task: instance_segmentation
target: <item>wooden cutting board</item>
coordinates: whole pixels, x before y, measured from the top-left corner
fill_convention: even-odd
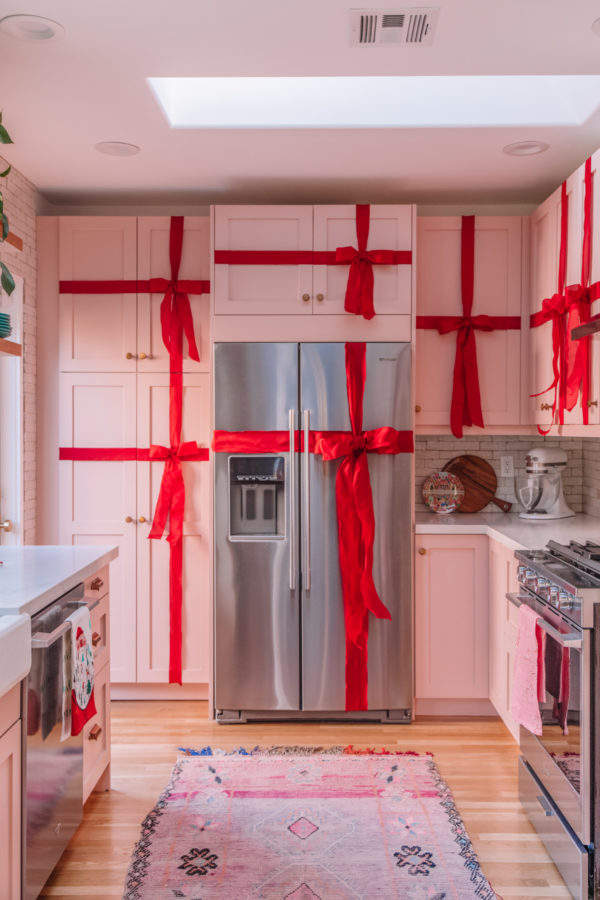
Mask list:
[[[468,455],[454,457],[444,466],[444,470],[451,472],[459,478],[463,485],[465,492],[464,497],[457,512],[466,513],[478,512],[491,502],[495,504],[505,512],[509,512],[513,503],[500,499],[495,496],[497,485],[496,473],[490,464],[482,458]]]

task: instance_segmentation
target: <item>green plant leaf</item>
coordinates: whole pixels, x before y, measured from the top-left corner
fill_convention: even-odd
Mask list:
[[[9,165],[7,169],[4,171],[0,173],[0,177],[7,177],[11,170],[11,165]]]
[[[0,124],[0,143],[9,144],[13,143],[13,142],[8,132],[4,126]]]
[[[9,223],[6,215],[2,213],[1,217],[2,231],[2,241],[6,240],[9,232]]]
[[[0,276],[0,283],[4,291],[9,295],[12,293],[15,287],[15,282],[13,277],[8,269],[4,263],[0,262],[1,275]]]

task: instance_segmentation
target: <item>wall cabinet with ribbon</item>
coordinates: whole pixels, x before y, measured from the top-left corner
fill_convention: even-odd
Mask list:
[[[170,217],[60,217],[58,221],[59,291],[59,366],[61,371],[100,372],[169,372],[169,357],[162,336],[160,307],[168,285],[170,228]],[[185,217],[179,280],[188,295],[201,362],[190,359],[186,350],[183,365],[184,371],[209,371],[209,304],[208,300],[209,258],[209,219],[205,217]],[[204,288],[202,295],[197,292],[200,286]]]
[[[216,315],[343,315],[351,262],[359,255],[372,261],[374,276],[374,310],[377,315],[410,315],[412,289],[413,207],[394,205],[251,206],[219,206],[214,208],[214,309]]]
[[[473,409],[477,396],[480,400],[482,419],[484,426],[513,426],[521,423],[522,367],[521,319],[524,273],[523,254],[526,236],[526,222],[520,217],[478,217],[419,217],[417,229],[418,259],[416,301],[416,427],[452,425],[453,431],[459,437],[470,413],[473,424],[478,424]],[[470,235],[464,229],[470,224]]]
[[[598,352],[600,337],[594,336],[584,341],[571,341],[570,330],[597,312],[592,304],[599,294],[600,266],[600,246],[596,237],[600,223],[600,200],[595,176],[600,158],[598,151],[545,200],[531,216],[531,280],[527,359],[529,366],[526,384],[528,397],[528,422],[539,426],[544,432],[553,425],[599,425],[600,375]]]

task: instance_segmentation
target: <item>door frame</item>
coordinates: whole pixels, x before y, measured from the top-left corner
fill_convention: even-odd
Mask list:
[[[13,524],[12,530],[8,533],[0,529],[0,545],[17,545],[23,542],[24,493],[23,488],[23,371],[22,356],[2,355],[0,359],[0,518],[10,520]],[[15,276],[15,288],[10,296],[0,290],[0,310],[10,313],[13,330],[11,337],[15,342],[22,343],[23,293],[23,277]]]

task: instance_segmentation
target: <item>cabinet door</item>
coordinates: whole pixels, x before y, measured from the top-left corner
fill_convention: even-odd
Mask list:
[[[412,249],[412,207],[393,205],[371,205],[370,210],[370,223],[367,249],[380,249],[402,251]],[[348,246],[357,247],[356,223],[356,205],[314,206],[314,250],[334,252],[339,247]],[[374,306],[376,314],[411,314],[412,265],[374,265]],[[344,305],[349,266],[316,265],[313,274],[313,311],[322,314],[344,314]]]
[[[164,293],[139,293],[138,298],[138,359],[137,368],[140,373],[169,371],[169,356],[162,339],[160,308]],[[145,280],[155,277],[170,279],[169,241],[170,231],[170,217],[143,217],[138,220],[138,279]],[[210,217],[185,217],[182,253],[179,278],[193,280],[210,280]],[[200,359],[200,363],[190,360],[187,351],[187,341],[184,340],[184,352],[183,371],[208,371],[210,367],[209,317],[210,294],[197,295],[189,293],[189,298]],[[146,354],[144,359],[139,357],[142,353]]]
[[[312,310],[312,264],[281,265],[277,264],[260,265],[216,264],[214,268],[214,298],[216,314],[268,314],[273,315],[298,314],[310,314]],[[313,206],[216,206],[214,221],[214,251],[313,251]]]
[[[137,347],[136,328],[136,292],[129,293],[83,294],[62,293],[59,298],[59,320],[58,324],[59,364],[61,371],[98,372],[135,372]],[[132,217],[60,217],[59,222],[59,277],[61,281],[102,280],[133,280],[137,279],[136,219]]]
[[[138,615],[137,619],[138,651],[137,676],[140,682],[168,682],[169,658],[169,546],[166,540],[148,540],[148,534],[160,487],[164,466],[162,462],[138,463]],[[212,466],[206,461],[191,461],[182,463],[186,494],[183,539],[183,634],[182,656],[183,682],[204,684],[209,678],[209,578],[210,566],[209,543],[209,498]],[[140,445],[169,445],[169,379],[167,375],[138,376],[138,434]],[[195,440],[200,446],[208,447],[210,439],[210,403],[209,376],[204,373],[184,376],[182,441]],[[144,516],[147,522],[139,523],[139,516]]]
[[[561,186],[531,215],[531,268],[530,315],[541,310],[543,300],[552,296],[557,292],[561,226]],[[528,394],[533,395],[545,390],[553,382],[552,323],[548,322],[540,326],[528,329],[528,356],[529,363]],[[566,281],[567,285],[581,282],[582,205],[582,181],[579,173],[575,173],[567,179],[568,211],[568,247]],[[538,397],[530,396],[530,423],[549,427],[554,393],[552,389]],[[565,411],[565,424],[582,422],[581,409],[577,405],[571,413]]]
[[[3,800],[0,804],[0,896],[6,900],[20,900],[21,894],[21,721],[19,720],[0,737],[0,796]],[[0,733],[4,730],[0,721]]]
[[[516,636],[516,609],[506,597],[507,593],[518,591],[517,573],[517,564],[513,551],[498,542],[489,540],[489,586],[490,608],[489,649],[489,698],[510,731],[518,739],[518,726],[511,713],[513,665]]]
[[[521,316],[521,264],[522,222],[520,217],[475,217],[475,251],[473,315]],[[420,217],[418,223],[417,316],[462,316],[461,281],[461,217]],[[486,425],[518,424],[520,420],[521,390],[521,332],[517,330],[499,330],[492,332],[476,331],[475,336],[483,418]],[[434,329],[418,329],[416,333],[416,404],[421,407],[416,418],[416,425],[449,424],[456,348],[456,331],[442,336]]]
[[[80,545],[117,545],[120,553],[111,566],[111,675],[114,682],[136,681],[136,465],[136,461],[62,460],[59,465],[59,531],[61,543]],[[94,448],[136,448],[135,375],[103,374],[76,375],[64,374],[60,376],[59,393],[59,442],[61,447]]]
[[[97,714],[85,724],[83,731],[83,802],[85,803],[106,768],[110,763],[110,689],[109,670],[108,666],[95,670],[94,691],[94,696]]]
[[[415,539],[417,548],[415,570],[415,631],[416,697],[431,699],[488,699],[488,608],[487,537],[476,535],[417,535]]]

